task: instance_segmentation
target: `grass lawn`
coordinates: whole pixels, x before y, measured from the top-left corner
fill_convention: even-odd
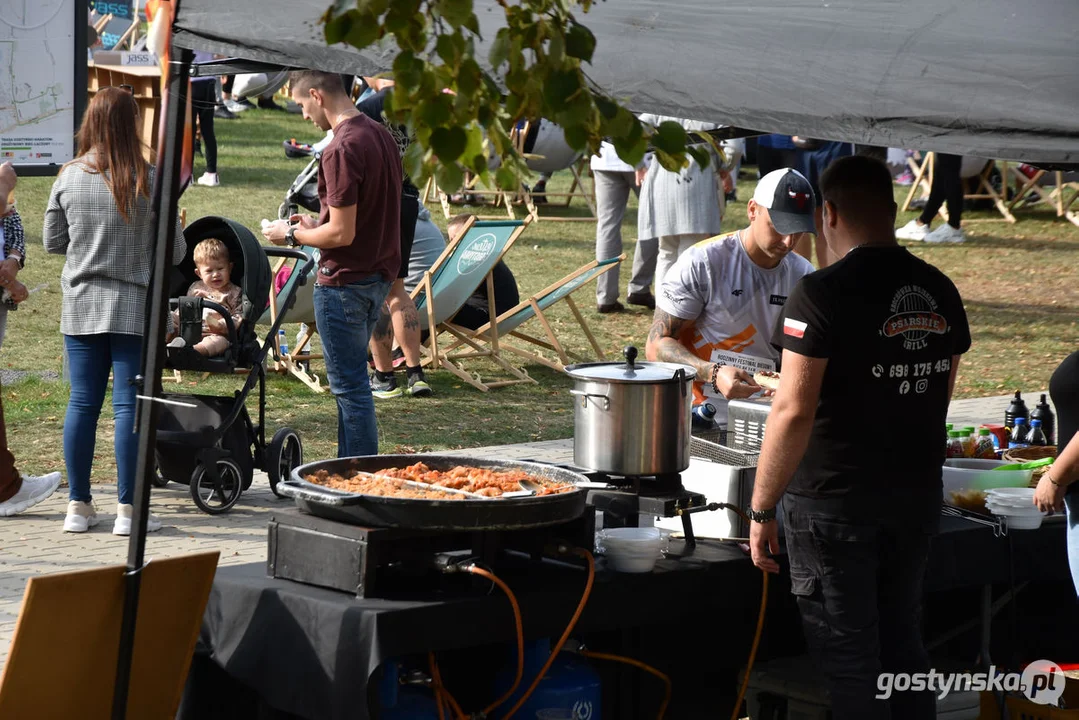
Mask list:
[[[970,397],[1044,388],[1054,367],[1075,348],[1079,337],[1079,227],[1059,219],[1047,208],[1020,211],[1018,225],[1005,224],[994,212],[975,212],[963,217],[968,243],[944,247],[913,246],[911,250],[946,272],[960,288],[970,319],[975,343],[960,372],[957,397]],[[455,448],[568,437],[573,433],[568,379],[537,365],[526,367],[539,384],[521,385],[480,393],[446,372],[430,373],[434,398],[391,400],[377,406],[382,452]],[[304,166],[304,161],[285,159],[280,142],[288,138],[314,142],[318,132],[297,115],[250,109],[234,121],[218,121],[220,188],[190,188],[180,201],[190,220],[209,214],[225,215],[256,229],[261,218],[273,218],[289,184]],[[20,277],[34,294],[10,319],[1,360],[5,369],[61,372],[62,345],[59,326],[61,256],[47,256],[41,246],[42,218],[52,180],[48,178],[23,178],[17,192],[31,257]],[[61,433],[68,392],[62,381],[30,378],[3,388],[10,447],[30,473],[63,468]],[[523,296],[542,288],[593,258],[595,223],[541,221],[528,229],[507,257]],[[273,375],[268,386],[268,434],[284,423],[302,432],[308,459],[333,456],[336,444],[336,409],[331,395],[315,395],[295,379]],[[643,347],[651,315],[642,309],[602,317],[596,313],[592,287],[577,292],[576,299],[602,346],[613,354],[629,343]],[[108,402],[100,426],[93,481],[115,481]],[[589,347],[564,307],[552,313],[553,326],[567,345],[583,352]],[[746,224],[745,205],[755,183],[746,176],[738,182],[740,202],[728,208],[723,229],[733,230]],[[218,377],[182,386],[193,392],[228,395],[241,385],[241,378]],[[624,238],[636,238],[636,203],[632,203],[623,225]],[[571,208],[541,213],[583,216],[588,213],[580,199]],[[553,191],[568,185],[568,173],[559,173],[548,188]],[[431,207],[438,223],[446,226],[439,207]],[[492,369],[478,364],[474,369],[486,375]],[[196,174],[202,174],[201,158],[196,158]],[[297,327],[286,327],[291,342]],[[898,201],[906,190],[897,188]]]

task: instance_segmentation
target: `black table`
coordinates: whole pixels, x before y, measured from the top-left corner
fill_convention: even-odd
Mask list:
[[[264,563],[219,568],[204,619],[201,654],[196,657],[180,717],[237,717],[235,708],[226,709],[219,689],[199,688],[208,673],[223,673],[268,706],[303,718],[367,718],[368,688],[384,661],[408,655],[515,641],[511,608],[502,594],[420,601],[368,599],[267,577]],[[692,555],[661,560],[652,574],[626,575],[599,569],[592,595],[574,634],[601,633],[645,626],[663,626],[691,646],[722,623],[723,644],[708,649],[708,662],[718,667],[737,668],[743,666],[756,621],[761,585],[760,573],[741,550],[727,543],[700,541]],[[941,532],[934,540],[927,577],[928,592],[1000,583],[1066,579],[1065,531],[1062,523],[1047,524],[1037,531],[1013,531],[1008,537],[994,537],[991,530],[956,518],[942,518]],[[558,637],[572,613],[583,589],[584,572],[568,567],[550,587],[517,591],[528,637]],[[782,576],[770,584],[770,605],[763,658],[793,638],[787,580]],[[681,544],[672,540],[671,553],[681,552]]]

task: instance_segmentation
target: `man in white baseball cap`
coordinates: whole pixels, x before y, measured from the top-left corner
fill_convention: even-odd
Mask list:
[[[736,232],[704,240],[683,253],[665,277],[656,298],[656,310],[646,346],[647,359],[687,364],[697,369],[693,404],[708,402],[717,408],[716,420],[725,425],[728,399],[749,397],[763,390],[752,378],[756,372],[776,370],[780,356],[769,340],[788,296],[797,281],[814,270],[812,264],[791,250],[806,234],[815,232],[814,215],[816,200],[809,181],[796,171],[785,167],[763,176],[747,206],[749,226]]]

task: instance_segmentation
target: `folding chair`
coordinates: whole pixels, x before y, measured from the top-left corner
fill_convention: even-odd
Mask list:
[[[422,348],[425,365],[445,369],[481,391],[512,384],[535,382],[527,373],[505,361],[496,348],[485,347],[472,338],[472,331],[452,324],[451,320],[485,279],[489,299],[494,297],[494,285],[491,271],[528,225],[530,220],[481,221],[470,220],[457,240],[450,242],[411,294],[418,310],[421,328],[429,332],[429,347]],[[474,351],[469,357],[487,359],[512,376],[512,379],[486,383],[477,375],[471,375],[458,365],[439,345],[439,335],[445,331],[456,339],[454,346],[467,345]],[[493,301],[489,304],[492,322],[495,318]]]
[[[279,291],[271,291],[269,306],[257,322],[261,325],[272,325],[279,314],[283,314],[289,322],[306,324],[307,328],[298,339],[293,352],[283,352],[279,346],[274,348],[274,362],[272,367],[267,368],[283,374],[292,374],[316,393],[325,392],[326,388],[319,377],[310,371],[310,361],[322,359],[324,355],[308,352],[302,352],[301,348],[309,347],[314,335],[317,331],[315,322],[313,297],[314,283],[309,281],[305,286],[298,288],[292,306],[287,308],[279,307],[279,296],[286,298],[298,281],[298,273],[292,272]],[[283,257],[272,267],[272,274],[275,278],[288,259]],[[299,247],[307,255],[314,257],[315,249],[305,246]]]
[[[604,273],[614,269],[627,257],[623,254],[618,257],[600,261],[592,261],[506,311],[493,321],[477,329],[471,338],[487,343],[489,352],[498,353],[503,350],[519,355],[529,360],[559,371],[573,359],[579,362],[592,359],[567,350],[556,336],[544,312],[560,301],[564,300],[596,354],[596,358],[604,361],[606,357],[572,298],[571,294]],[[517,338],[557,354],[559,362],[552,361],[540,355],[512,345],[501,343],[499,339],[506,336]],[[545,331],[546,341],[522,332],[517,328],[533,318],[537,318]],[[446,351],[451,359],[465,359],[474,355],[470,352],[454,352],[464,343],[457,343]]]
[[[989,180],[997,161],[988,160],[978,175],[978,189],[973,193],[964,193],[964,200],[990,199],[1005,221],[1015,223],[1016,219],[1011,210],[1011,206],[1006,203],[1007,191],[1007,166],[1001,167],[1003,196],[993,186]],[[908,164],[915,173],[915,178],[901,208],[904,212],[909,211],[916,192],[922,190],[922,198],[928,197],[931,190],[935,161],[935,152],[930,151],[926,153],[920,164],[912,158],[908,158]],[[945,221],[949,220],[946,205],[942,205],[938,213]]]
[[[1079,182],[1065,180],[1065,174],[1061,171],[1050,171],[1039,169],[1030,177],[1022,171],[1019,164],[1006,165],[1006,168],[1016,180],[1017,189],[1014,197],[1008,206],[1010,210],[1026,200],[1030,194],[1036,195],[1040,200],[1052,203],[1058,217],[1062,217],[1079,226],[1079,214],[1069,209],[1079,197]],[[1066,200],[1066,193],[1069,189],[1073,191],[1071,197]],[[1052,183],[1048,182],[1046,177],[1051,172]]]

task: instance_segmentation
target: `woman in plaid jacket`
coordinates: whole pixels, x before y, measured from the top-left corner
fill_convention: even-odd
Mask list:
[[[138,107],[131,93],[122,88],[105,88],[97,92],[87,108],[79,134],[78,157],[63,167],[53,187],[45,215],[43,239],[46,251],[67,256],[61,277],[62,299],[61,329],[69,362],[71,394],[65,417],[63,440],[70,495],[64,531],[85,532],[99,522],[91,497],[90,479],[98,419],[111,372],[113,376],[114,439],[118,479],[118,507],[113,532],[122,536],[130,533],[138,436],[134,433],[135,389],[133,380],[140,370],[143,327],[153,252],[153,232],[150,198],[154,169],[143,157],[143,146],[138,135]],[[174,265],[183,258],[186,250],[181,228],[177,222],[172,257]],[[147,530],[160,530],[161,522],[150,514]]]

